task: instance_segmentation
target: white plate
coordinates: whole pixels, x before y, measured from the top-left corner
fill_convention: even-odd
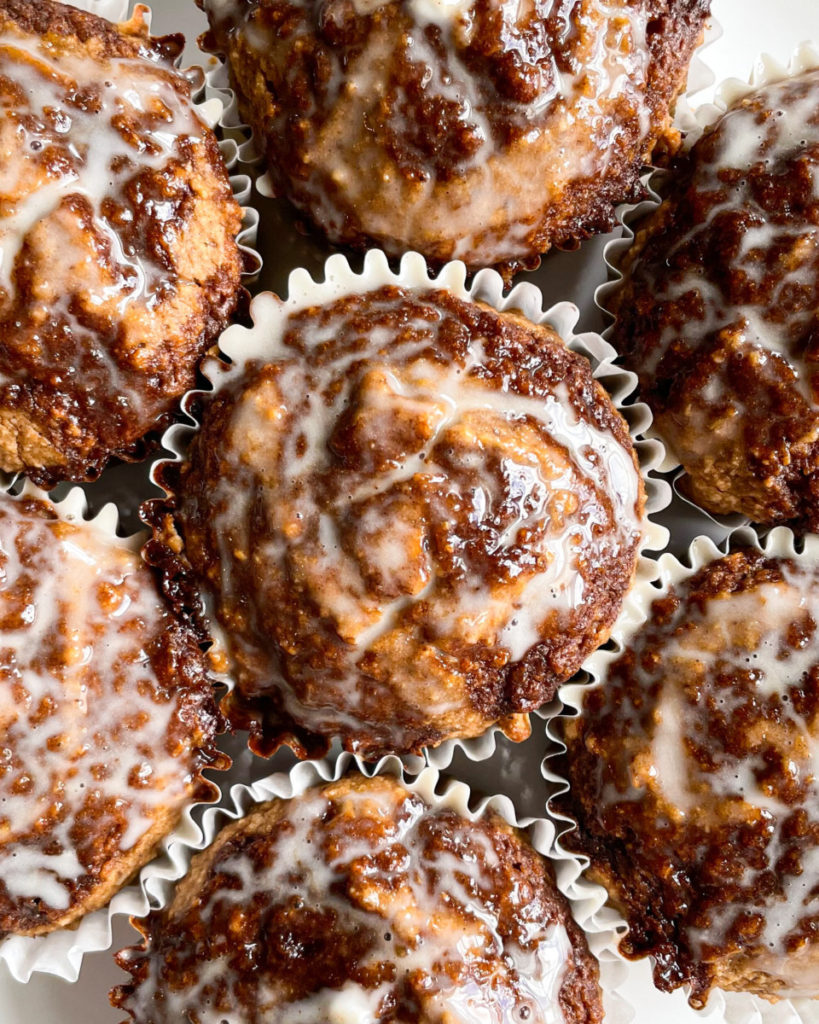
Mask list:
[[[798,43],[809,38],[819,43],[819,3],[814,0],[713,0],[713,13],[723,28],[723,35],[708,48],[703,58],[719,80],[732,76],[747,78],[757,54],[766,51],[785,62]],[[122,1015],[108,1007],[107,990],[126,976],[115,967],[110,952],[86,956],[79,981],[73,985],[40,974],[26,986],[12,981],[4,964],[0,963],[0,1024],[119,1024]],[[581,329],[596,329],[600,324],[591,297],[604,276],[602,249],[605,239],[595,239],[585,243],[578,252],[552,255],[532,277],[543,291],[547,304],[568,298],[578,303],[582,310]],[[689,1009],[681,992],[669,997],[659,994],[651,985],[647,962],[635,966],[623,995],[637,1008],[636,1024],[703,1024],[719,1024],[713,1013],[700,1015]],[[536,784],[539,755],[529,743],[518,773],[493,772],[488,764],[473,766],[464,758],[458,758],[451,768],[477,788],[494,785],[520,801],[522,780]],[[195,37],[204,26],[204,19],[191,0],[155,0],[153,28],[157,33],[183,31],[188,38],[187,57],[195,61]],[[265,246],[264,216],[267,204],[259,203],[263,216],[259,240],[267,262],[263,285],[281,289],[288,270],[269,243]],[[684,520],[676,519],[675,549],[681,551],[695,532],[708,532],[708,520],[684,512]],[[114,949],[129,944],[135,935],[126,923],[120,920],[114,930]],[[819,1023],[819,1002],[802,1009],[802,1020]],[[304,242],[300,259],[309,264],[320,258],[314,247]],[[775,1012],[764,1019],[789,1024],[791,1019]],[[94,487],[94,497],[104,497],[103,486]],[[269,232],[267,239],[275,239],[276,232]]]

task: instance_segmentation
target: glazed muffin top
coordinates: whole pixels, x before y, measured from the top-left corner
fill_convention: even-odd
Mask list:
[[[237,685],[224,706],[233,724],[251,729],[254,748],[266,753],[283,739],[310,746],[309,733],[341,737],[348,747],[371,756],[390,750],[415,750],[453,736],[476,736],[498,719],[518,739],[529,731],[519,714],[541,706],[607,636],[632,579],[643,534],[644,490],[627,426],[581,356],[569,350],[553,330],[438,289],[386,287],[287,313],[272,295],[254,308],[258,325],[240,347],[258,357],[219,379],[179,478],[167,482],[177,501],[169,545],[184,541],[186,556],[214,598]]]
[[[135,980],[114,993],[113,1000],[139,1024],[170,1024],[186,1019],[208,1024],[227,1019],[236,1024],[374,1024],[378,1021],[426,1024],[448,1020],[522,1021],[526,1024],[596,1024],[603,1019],[597,964],[554,881],[549,867],[524,837],[491,811],[472,823],[446,807],[431,807],[392,778],[352,775],[289,799],[254,806],[246,817],[226,827],[206,851],[196,857],[166,910],[152,913],[142,926],[147,948],[123,951],[117,958]]]
[[[815,531],[819,526],[817,366],[819,287],[819,70],[763,87],[740,100],[698,141],[673,177],[660,184],[667,195],[663,205],[640,228],[625,265],[626,282],[612,302],[618,320],[611,340],[640,377],[641,395],[652,407],[661,432],[688,472],[692,495],[712,512],[740,512],[763,524],[788,521]]]
[[[173,828],[185,803],[211,797],[212,786],[201,778],[200,768],[216,756],[212,745],[219,719],[196,635],[170,615],[151,575],[132,546],[90,523],[65,521],[43,500],[0,500],[0,803],[0,934],[36,934],[73,923],[83,914],[104,904],[152,854],[157,842]]]
[[[463,259],[472,267],[528,259],[556,244],[567,244],[610,225],[613,204],[627,198],[636,186],[640,168],[661,136],[673,144],[669,108],[685,80],[688,63],[710,8],[707,0],[616,0],[541,0],[523,7],[487,0],[405,0],[330,0],[317,6],[302,0],[201,0],[213,28],[204,45],[226,55],[244,114],[256,130],[278,189],[304,210],[333,241],[361,245],[374,242],[394,256],[413,249],[434,260]]]
[[[751,548],[713,561],[654,602],[650,619],[633,637],[626,652],[609,668],[603,681],[587,693],[580,717],[564,721],[567,750],[556,770],[569,779],[572,788],[562,801],[581,829],[566,840],[591,857],[593,873],[604,882],[630,924],[620,948],[629,956],[655,956],[654,982],[665,990],[692,983],[691,1003],[701,1006],[712,986],[753,991],[770,998],[819,994],[819,945],[815,940],[819,909],[819,759],[819,661],[816,632],[819,621],[819,565],[815,557],[770,558]]]
[[[235,237],[242,223],[215,137],[193,110],[190,83],[171,63],[181,48],[181,37],[151,38],[139,7],[131,21],[119,26],[51,0],[0,0],[0,150],[3,154],[0,205],[0,469],[25,470],[39,482],[93,477],[112,454],[135,456],[137,442],[171,413],[177,398],[194,384],[197,362],[234,307],[240,283],[241,261]]]

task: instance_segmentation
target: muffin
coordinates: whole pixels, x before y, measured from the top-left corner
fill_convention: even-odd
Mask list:
[[[62,479],[91,479],[111,457],[138,458],[141,439],[169,419],[179,397],[193,385],[198,361],[227,321],[236,303],[242,266],[236,239],[242,220],[215,138],[193,109],[190,84],[171,62],[181,50],[181,37],[151,38],[141,5],[129,22],[116,26],[92,14],[46,0],[0,0],[0,150],[3,168],[0,195],[0,470],[25,473],[46,487]]]
[[[624,654],[611,665],[600,684],[587,691],[579,717],[562,720],[567,751],[554,770],[571,784],[557,806],[579,822],[579,831],[564,838],[564,843],[591,858],[591,877],[603,883],[630,926],[620,950],[629,957],[653,956],[655,985],[666,991],[690,984],[690,1004],[703,1007],[712,988],[750,992],[770,1000],[819,996],[819,783],[817,779],[819,726],[819,565],[815,556],[769,557],[751,548],[714,560],[655,600],[649,620],[636,632]]]
[[[693,498],[712,513],[740,513],[764,525],[786,521],[798,529],[819,530],[819,397],[816,370],[819,348],[816,313],[819,299],[819,70],[762,87],[735,104],[694,146],[662,188],[667,193],[663,204],[640,225],[624,266],[625,281],[611,303],[617,319],[611,340],[640,378],[641,397],[652,407],[658,431],[687,472],[686,485]]]
[[[596,1024],[603,1019],[597,964],[554,881],[551,869],[523,836],[491,811],[472,823],[446,807],[430,805],[389,776],[369,778],[354,774],[294,797],[255,805],[246,817],[227,826],[192,864],[166,909],[152,913],[140,927],[146,938],[143,948],[124,951],[117,958],[134,980],[114,992],[112,1001],[140,1024],[175,1024],[182,1019],[206,1023],[228,1018],[237,1024],[276,1020],[277,1024],[367,1024],[378,1021],[431,1024],[447,1020],[518,1020],[533,1024]]]
[[[269,294],[254,331],[234,338],[236,349],[255,356],[217,379],[184,464],[166,466],[174,507],[155,516],[159,545],[186,557],[209,596],[225,640],[234,687],[222,708],[234,726],[250,730],[253,750],[266,755],[282,742],[314,752],[332,735],[368,758],[480,734],[496,721],[516,740],[529,734],[526,712],[540,707],[608,635],[633,578],[644,527],[644,489],[626,424],[592,374],[588,360],[568,349],[553,330],[436,288],[387,285],[312,306],[284,305]]]
[[[225,57],[244,118],[253,126],[275,186],[333,242],[362,248],[375,243],[393,257],[414,249],[435,261],[462,259],[470,266],[530,263],[553,245],[566,246],[612,225],[612,206],[636,194],[639,170],[658,145],[675,148],[679,138],[671,127],[670,109],[686,80],[688,64],[709,12],[709,0],[560,0],[528,7],[489,0],[383,2],[278,0],[197,0],[209,15],[211,31],[202,44]]]
[[[104,905],[154,853],[161,839],[174,828],[184,807],[196,800],[214,798],[216,788],[200,776],[203,765],[226,766],[226,759],[214,751],[213,740],[219,721],[197,637],[168,612],[150,573],[131,546],[92,523],[66,521],[44,500],[3,498],[0,502],[0,919],[0,936],[41,934],[76,923],[81,916]]]

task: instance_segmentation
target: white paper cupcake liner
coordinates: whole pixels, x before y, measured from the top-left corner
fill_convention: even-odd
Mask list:
[[[591,950],[600,963],[600,979],[607,1024],[627,1024],[634,1018],[633,1009],[618,995],[625,976],[623,961],[616,952],[617,934],[603,922],[593,919],[595,908],[586,900],[572,898],[565,890],[566,857],[555,849],[555,826],[545,817],[520,817],[510,799],[503,795],[490,795],[475,799],[466,783],[441,776],[437,768],[428,765],[416,776],[410,776],[399,758],[390,756],[369,764],[345,752],[336,757],[300,762],[286,772],[275,772],[248,785],[236,784],[231,786],[220,806],[207,808],[202,815],[202,835],[195,841],[181,841],[172,852],[176,862],[189,865],[193,854],[208,847],[227,823],[244,817],[253,804],[277,798],[286,799],[301,795],[307,788],[338,780],[349,771],[357,771],[367,776],[388,775],[395,777],[433,808],[449,808],[472,822],[478,820],[489,810],[496,812],[507,824],[525,832],[534,848],[553,865],[558,887],[568,898],[574,918],[584,931]],[[156,886],[157,908],[168,906],[174,890],[174,879],[168,876]]]
[[[686,100],[679,107],[675,123],[684,134],[684,149],[690,149],[707,129],[717,121],[735,103],[758,88],[819,67],[819,46],[804,42],[796,49],[786,66],[765,53],[756,59],[751,77],[745,81],[735,78],[726,79],[716,87],[713,100],[692,108]],[[610,299],[624,277],[619,268],[635,237],[635,225],[661,205],[661,197],[656,187],[670,173],[664,169],[656,169],[646,173],[642,180],[649,197],[636,204],[622,204],[615,212],[622,234],[606,244],[603,254],[607,270],[607,280],[596,288],[594,300],[607,325],[602,337],[610,339],[614,331],[616,319],[610,308]],[[722,532],[728,532],[750,523],[749,517],[738,514],[721,515],[709,512],[688,497],[679,487],[686,473],[676,457],[664,442],[665,458],[657,468],[663,474],[673,474],[672,486],[679,499],[710,521]],[[659,433],[649,426],[646,437],[663,440]]]
[[[731,106],[748,94],[766,85],[815,69],[819,66],[819,45],[809,40],[795,48],[786,64],[766,52],[756,58],[749,79],[743,80],[735,77],[727,79],[716,86],[713,101],[701,104],[693,108],[683,109],[680,113],[679,128],[685,132],[685,149],[692,147],[704,132],[709,127]]]
[[[61,929],[41,936],[11,936],[0,940],[0,960],[4,961],[15,981],[27,982],[35,971],[53,974],[72,982],[77,980],[84,954],[110,948],[114,916],[145,914],[161,880],[180,878],[186,867],[173,850],[176,844],[196,842],[201,839],[201,833],[191,816],[193,809],[203,804],[192,801],[184,810],[176,827],[159,845],[157,857],[142,868],[134,881],[119,891],[107,906],[82,917],[74,928]],[[18,495],[7,494],[6,499],[20,500],[30,498],[38,499],[49,505],[66,521],[91,525],[111,541],[129,551],[139,553],[146,538],[145,531],[125,537],[118,535],[119,516],[116,507],[109,502],[93,517],[88,517],[86,498],[81,488],[75,487],[59,502],[27,481]],[[221,793],[218,776],[209,772],[206,781]]]
[[[665,455],[660,441],[643,439],[652,419],[646,404],[624,405],[624,399],[635,390],[636,375],[614,365],[615,351],[598,334],[573,332],[580,314],[574,304],[562,302],[544,311],[541,291],[530,283],[519,284],[505,297],[501,275],[488,268],[477,273],[468,288],[466,266],[458,261],[445,265],[437,276],[431,276],[424,258],[415,252],[404,255],[397,272],[392,270],[385,255],[379,249],[367,252],[361,274],[354,271],[343,255],[335,254],[326,261],[323,282],[315,282],[303,268],[291,272],[287,299],[282,303],[271,293],[262,293],[252,301],[251,314],[255,326],[248,328],[236,324],[221,335],[220,349],[232,361],[229,367],[217,359],[207,360],[202,368],[205,376],[218,388],[243,373],[246,362],[266,358],[270,336],[285,317],[307,306],[327,303],[353,292],[366,292],[388,284],[412,288],[445,287],[460,298],[479,300],[499,310],[517,309],[535,324],[546,324],[553,328],[570,348],[590,359],[594,373],[628,423],[646,487],[646,509],[649,516],[662,510],[670,503],[670,487],[653,474]],[[494,755],[500,729],[494,726],[478,738],[450,740],[427,752],[427,761],[440,769],[448,766],[458,748],[472,761],[482,761]],[[163,446],[173,454],[173,460],[160,459],[153,468],[152,479],[161,487],[161,480],[156,476],[169,461],[182,462],[198,425],[191,414],[192,423],[175,423],[163,437]],[[654,579],[657,563],[645,554],[646,550],[660,551],[667,546],[669,531],[648,519],[636,572],[636,581]],[[207,615],[216,642],[224,646],[223,636],[203,594]],[[182,407],[189,413],[192,403],[205,392],[193,391],[184,398]],[[611,634],[616,638],[624,624],[618,619]],[[416,758],[406,760],[407,765],[419,768],[423,762]],[[222,680],[230,688],[233,680],[226,676]]]
[[[263,159],[254,142],[252,129],[243,120],[239,110],[238,99],[230,84],[227,65],[213,56],[208,58],[210,63],[207,72],[207,84],[213,95],[218,97],[223,107],[220,123],[227,137],[232,138],[236,143],[240,162],[246,166],[258,169]],[[259,190],[264,195],[273,195],[268,191]]]
[[[566,683],[558,692],[562,708],[546,722],[546,732],[552,749],[543,760],[542,771],[550,793],[546,809],[557,825],[554,856],[563,855],[573,866],[567,873],[566,895],[596,907],[589,920],[615,930],[621,938],[629,928],[622,915],[609,905],[605,888],[587,878],[588,858],[567,852],[561,840],[576,828],[575,822],[567,815],[555,810],[551,801],[571,789],[568,780],[551,769],[550,762],[567,748],[554,732],[553,725],[566,709],[573,715],[581,714],[586,693],[605,682],[609,668],[627,649],[629,639],[649,618],[652,604],[661,594],[693,575],[709,562],[741,547],[754,547],[770,557],[800,558],[801,549],[819,560],[819,535],[808,534],[799,543],[791,530],[785,527],[775,527],[763,538],[748,525],[733,530],[719,546],[708,536],[697,537],[689,546],[684,562],[666,552],[657,561],[657,575],[654,583],[643,581],[628,595],[623,617],[629,624],[613,644],[598,650],[586,662],[586,681]],[[775,1005],[753,995],[713,989],[705,1009],[697,1012],[687,1004],[688,985],[670,995],[654,989],[649,966],[653,961],[649,956],[633,962],[618,955],[631,980],[640,979],[639,983],[628,986],[630,998],[647,989],[674,1013],[674,1024],[688,1024],[699,1021],[723,1024],[815,1024],[819,1019],[819,1002],[808,999],[783,1000]]]

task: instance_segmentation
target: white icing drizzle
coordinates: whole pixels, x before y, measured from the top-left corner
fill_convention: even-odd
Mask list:
[[[146,49],[139,58],[93,58],[76,55],[51,42],[8,29],[0,34],[1,74],[15,93],[0,106],[0,145],[5,154],[0,171],[0,314],[16,297],[14,270],[24,245],[46,246],[52,257],[47,281],[38,282],[31,296],[32,316],[51,326],[63,322],[80,338],[89,333],[78,321],[68,299],[77,292],[85,292],[84,303],[98,308],[101,316],[121,315],[135,301],[150,309],[168,273],[146,253],[126,247],[116,223],[119,216],[129,226],[134,217],[123,189],[143,171],[161,171],[176,157],[181,157],[180,141],[195,147],[202,142],[203,128],[177,73]],[[94,346],[113,384],[130,404],[140,405],[139,390],[129,386],[105,345]],[[152,204],[152,215],[158,224],[174,214],[157,201]],[[80,248],[75,240],[89,225],[93,232],[93,241]],[[112,264],[111,270],[101,271],[98,258]]]
[[[390,991],[400,992],[403,980],[412,977],[422,1020],[469,1024],[565,1024],[558,996],[573,949],[563,924],[539,921],[523,906],[518,914],[524,945],[500,930],[495,889],[488,871],[499,863],[491,836],[461,819],[440,824],[450,850],[429,850],[422,827],[435,812],[408,792],[400,802],[393,791],[374,788],[343,793],[341,814],[325,824],[329,802],[320,790],[309,791],[290,803],[285,821],[266,841],[272,846],[267,865],[259,869],[245,853],[233,853],[213,866],[230,881],[195,909],[210,935],[215,907],[251,907],[254,894],[263,894],[272,905],[279,899],[332,915],[341,930],[372,935],[372,942],[355,963],[358,976],[383,964],[394,964],[392,979],[370,987],[351,979],[337,988],[321,987],[298,1001],[286,1001],[278,978],[260,970],[254,977],[253,1020],[268,1016],[278,1024],[379,1024],[382,1006]],[[234,973],[227,956],[207,960],[207,950],[188,946],[184,957],[196,955],[195,980],[185,970],[186,987],[175,987],[164,981],[161,948],[148,956],[148,974],[126,1004],[139,1020],[177,1021],[193,1010],[200,1024],[245,1024],[248,1019]],[[350,837],[343,822],[371,819],[386,832],[375,839]],[[259,932],[258,942],[275,939]],[[392,865],[396,850],[400,851],[397,869]],[[492,963],[491,984],[484,965]],[[346,894],[353,883],[355,902]],[[224,1005],[236,1008],[225,1014]]]
[[[435,24],[444,29],[451,29],[453,23],[465,18],[474,5],[474,0],[408,0],[407,5],[415,23],[421,26]],[[383,0],[354,0],[354,4],[358,13],[371,13],[383,4]]]
[[[805,720],[788,694],[809,676],[815,680],[819,667],[815,632],[819,619],[819,566],[805,555],[794,565],[780,562],[785,581],[764,583],[751,590],[710,598],[701,612],[689,607],[684,629],[664,642],[660,659],[648,667],[638,654],[633,669],[643,691],[658,687],[647,763],[641,754],[633,760],[635,792],[623,795],[609,785],[605,794],[606,803],[639,798],[647,785],[661,793],[661,810],[677,823],[691,820],[708,829],[733,819],[769,822],[769,838],[760,871],[775,871],[778,860],[794,841],[784,838],[783,825],[796,809],[759,781],[758,771],[766,767],[761,756],[751,755],[739,758],[717,744],[709,743],[704,733],[705,720],[722,715],[729,719],[750,700],[760,706],[773,699],[781,710],[784,731],[769,721],[766,727],[775,748],[792,747],[786,767],[796,782],[808,786],[803,805],[813,826],[819,825],[819,722]],[[819,895],[809,893],[819,883],[819,845],[810,842],[801,848],[802,874],[777,871],[781,891],[765,900],[741,895],[709,910],[711,925],[687,931],[694,951],[723,946],[728,929],[741,912],[764,914],[764,928],[755,943],[762,951],[753,963],[785,983],[778,996],[814,994],[818,969],[808,954],[791,959],[783,943],[804,916],[819,913]],[[689,743],[707,743],[714,770],[705,770],[691,754]],[[812,627],[807,640],[795,645],[788,631],[806,623]],[[740,885],[753,885],[757,873],[749,867]],[[733,688],[736,679],[749,679],[752,690]],[[752,734],[767,742],[763,719]],[[804,684],[813,692],[816,682]]]
[[[151,828],[159,814],[181,804],[191,780],[192,760],[169,748],[168,729],[179,705],[157,679],[145,649],[169,626],[169,616],[147,570],[127,544],[89,524],[77,525],[43,518],[7,498],[0,507],[0,882],[14,900],[39,899],[56,910],[68,910],[71,896],[67,883],[93,879],[82,853],[84,838],[108,835],[120,851],[130,851]],[[81,820],[97,809],[97,821]]]
[[[485,340],[473,334],[464,360],[433,361],[427,356],[438,326],[425,319],[408,323],[422,335],[406,342],[399,333],[376,327],[351,350],[331,358],[322,354],[335,335],[337,321],[302,325],[304,351],[300,358],[279,336],[271,342],[266,359],[278,368],[275,394],[243,396],[234,407],[227,432],[236,470],[215,483],[211,502],[214,541],[220,546],[221,592],[229,603],[238,600],[235,551],[267,565],[284,579],[291,573],[308,588],[349,648],[322,677],[322,687],[309,708],[284,685],[285,704],[297,720],[316,730],[332,730],[340,719],[353,725],[372,696],[372,676],[360,667],[371,651],[387,650],[407,628],[405,613],[414,606],[441,658],[459,643],[492,645],[517,662],[546,635],[554,634],[587,599],[583,577],[590,558],[599,566],[622,557],[642,537],[641,482],[631,454],[611,433],[577,414],[565,383],[555,383],[548,397],[527,397],[479,376]],[[414,495],[451,477],[450,493],[470,504],[469,523],[489,525],[500,507],[512,510],[510,523],[496,536],[492,556],[513,558],[521,546],[527,555],[518,575],[501,583],[467,570],[457,582],[430,561]],[[419,439],[415,450],[373,472],[338,470],[340,481],[330,508],[323,507],[314,477],[329,474],[335,457],[328,444],[348,408],[356,408],[360,447],[378,453],[380,442],[411,424]],[[415,664],[391,664],[389,685],[401,693],[402,704],[440,717],[466,703],[462,689],[421,682]],[[392,601],[373,592],[372,577],[392,581],[400,570],[404,583]],[[338,526],[352,517],[363,558],[342,545]],[[578,497],[578,481],[591,482],[595,498]],[[500,485],[490,469],[495,451],[502,467]],[[264,510],[266,541],[258,542],[258,516]],[[601,522],[600,500],[611,503],[611,518]],[[446,521],[446,508],[434,505],[429,515]],[[253,597],[260,607],[271,601],[263,592]]]
[[[812,384],[816,363],[808,362],[794,340],[804,335],[815,315],[815,302],[803,297],[817,294],[816,271],[809,265],[816,260],[819,234],[815,221],[781,211],[776,220],[770,219],[750,186],[747,173],[758,164],[769,166],[781,162],[793,169],[804,160],[812,173],[812,201],[819,205],[819,73],[813,71],[796,78],[770,84],[745,98],[722,117],[711,135],[707,135],[693,152],[695,171],[688,189],[706,197],[725,189],[725,200],[708,207],[707,215],[669,250],[662,267],[673,267],[676,252],[695,243],[702,233],[714,230],[714,221],[724,212],[742,212],[743,225],[732,223],[732,230],[741,231],[741,240],[730,270],[757,289],[768,272],[778,277],[774,291],[763,290],[746,302],[732,302],[718,282],[708,281],[697,264],[682,274],[669,272],[669,280],[656,289],[656,300],[678,302],[687,296],[701,295],[701,316],[688,301],[686,316],[665,327],[656,346],[647,356],[641,373],[652,374],[669,347],[680,339],[694,350],[712,334],[729,327],[738,327],[737,342],[744,348],[757,351],[759,360],[780,359],[793,371],[794,384],[811,404],[814,400]],[[709,404],[728,397],[738,414],[744,411],[742,397],[715,369],[702,396]],[[723,176],[734,169],[743,173],[738,181],[726,186]],[[713,146],[717,139],[712,161],[699,154],[704,145]],[[775,258],[776,248],[787,244],[789,258]],[[794,308],[793,295],[802,294],[801,309]]]
[[[124,253],[119,237],[102,210],[106,197],[116,198],[128,182],[142,169],[160,170],[176,156],[181,137],[197,143],[203,129],[187,97],[173,86],[178,77],[169,67],[161,67],[146,57],[93,60],[57,50],[51,43],[7,31],[0,36],[0,51],[3,55],[3,73],[25,99],[4,115],[17,140],[13,157],[0,169],[0,286],[8,292],[13,286],[10,277],[20,246],[36,224],[52,215],[69,196],[78,196],[91,205],[95,227],[107,238],[117,262],[130,270],[130,287],[124,289],[123,304],[160,281],[161,267],[147,266],[138,255]],[[149,138],[133,137],[130,127],[148,117],[153,122]],[[60,152],[60,165],[52,167],[44,157],[52,146]],[[91,92],[92,100],[86,107],[76,102],[75,93]],[[54,266],[54,272],[70,273],[71,266]]]
[[[649,12],[646,4],[585,0],[568,11],[564,0],[536,0],[528,4],[497,3],[504,39],[514,40],[517,33],[556,14],[564,19],[566,36],[573,32],[578,48],[570,68],[559,68],[552,53],[539,55],[537,93],[530,103],[516,102],[513,109],[533,126],[509,147],[493,128],[488,113],[489,100],[477,76],[460,57],[474,30],[472,0],[405,0],[409,26],[399,37],[382,24],[371,34],[360,55],[342,68],[337,59],[328,93],[337,104],[300,171],[299,187],[315,220],[332,237],[340,237],[352,209],[365,231],[392,252],[399,236],[405,248],[425,249],[433,243],[443,258],[462,258],[471,264],[487,265],[520,256],[531,249],[531,238],[550,203],[560,203],[567,188],[576,180],[605,178],[612,166],[621,166],[625,129],[637,132],[629,164],[640,160],[651,133],[651,111],[647,101]],[[474,152],[459,164],[454,179],[439,182],[433,169],[426,180],[406,181],[391,169],[379,144],[368,138],[364,125],[378,114],[388,92],[388,74],[397,47],[407,39],[413,62],[425,68],[422,91],[426,98],[451,101],[480,142]],[[259,54],[272,48],[271,37],[254,16],[255,7],[240,7],[235,0],[206,0],[205,7],[214,25],[230,23]],[[413,135],[401,101],[391,116],[397,134]],[[387,5],[376,0],[354,0],[358,15],[371,15]],[[447,70],[426,34],[430,27],[437,29],[446,52]],[[292,0],[294,7],[309,8],[308,0]],[[547,110],[549,118],[543,127],[537,122]],[[310,118],[316,107],[298,113]],[[401,210],[401,226],[395,224],[396,211]],[[335,201],[339,191],[345,204]],[[311,165],[317,173],[305,175]]]

